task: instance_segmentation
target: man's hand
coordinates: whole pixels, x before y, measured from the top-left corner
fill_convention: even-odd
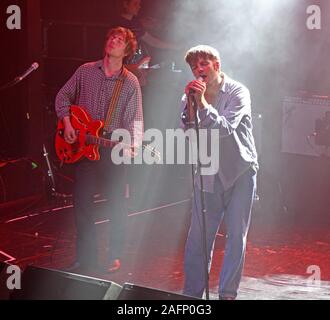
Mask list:
[[[65,141],[69,144],[73,144],[77,141],[77,137],[75,129],[73,128],[69,117],[68,116],[63,118],[64,127],[64,137]]]
[[[207,103],[204,95],[206,91],[206,85],[203,81],[199,80],[193,80],[186,86],[185,90],[186,96],[187,94],[188,100],[187,111],[188,121],[191,122],[195,121],[196,114],[196,110],[194,108],[191,97],[192,98],[193,96],[199,109],[204,109],[205,105],[207,105]]]
[[[197,104],[200,109],[203,109],[206,102],[205,98],[206,86],[205,82],[202,82],[204,81],[197,79],[199,80],[195,80],[191,81],[187,86],[186,85],[185,92],[187,96],[192,94],[195,97],[196,101]]]

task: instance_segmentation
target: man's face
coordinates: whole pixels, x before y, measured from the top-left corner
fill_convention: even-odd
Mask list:
[[[126,13],[130,14],[134,16],[137,16],[141,8],[141,0],[129,0],[125,2],[124,6]]]
[[[126,46],[127,46],[124,35],[120,33],[115,33],[117,34],[112,34],[107,41],[105,47],[105,51],[106,55],[117,58],[124,58],[126,55]]]
[[[207,84],[214,81],[218,77],[220,70],[220,64],[218,61],[209,59],[205,59],[200,57],[196,61],[191,67],[193,74],[194,75],[196,79],[200,77],[204,77],[204,82]]]

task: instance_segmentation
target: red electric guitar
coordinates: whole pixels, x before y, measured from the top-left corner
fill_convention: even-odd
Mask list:
[[[62,164],[64,163],[71,164],[76,162],[85,157],[92,161],[96,161],[100,159],[99,147],[113,147],[120,142],[100,137],[104,124],[102,120],[94,121],[88,113],[81,107],[73,105],[71,108],[71,123],[77,134],[77,141],[73,144],[67,143],[64,138],[64,125],[61,119],[58,123],[55,140],[55,145],[56,153]],[[150,152],[157,162],[160,160],[160,152],[148,145],[143,145],[142,148]]]

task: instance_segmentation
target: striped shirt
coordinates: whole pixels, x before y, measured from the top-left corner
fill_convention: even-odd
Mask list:
[[[118,78],[121,74],[121,70],[110,77],[106,76],[103,64],[103,60],[89,63],[80,66],[74,74],[60,90],[56,97],[55,107],[58,118],[62,119],[66,116],[70,116],[70,105],[77,105],[83,107],[89,114],[93,120],[100,120],[105,121],[110,104],[111,98]],[[110,127],[110,133],[116,129],[125,129],[129,131],[131,136],[136,141],[142,140],[143,126],[143,117],[141,88],[137,79],[131,72],[128,72],[123,84],[122,90],[118,100]],[[134,127],[135,122],[139,122],[141,126],[138,130]],[[134,137],[134,133],[140,135]]]

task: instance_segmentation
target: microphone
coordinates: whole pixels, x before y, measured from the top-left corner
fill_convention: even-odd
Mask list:
[[[37,62],[34,62],[30,67],[30,68],[25,71],[22,75],[15,78],[15,81],[19,82],[26,78],[28,75],[37,69],[38,69],[39,65]]]
[[[197,80],[199,81],[203,81],[206,77],[206,75],[202,75],[198,77]],[[190,89],[189,92],[189,94],[194,94],[195,92],[195,90],[194,89]]]

